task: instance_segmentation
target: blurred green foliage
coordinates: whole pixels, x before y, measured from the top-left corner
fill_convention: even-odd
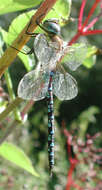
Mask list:
[[[55,161],[54,174],[51,180],[49,176],[48,168],[47,147],[47,135],[48,137],[47,126],[48,123],[47,118],[47,106],[46,99],[42,101],[36,102],[29,112],[27,120],[17,128],[13,132],[7,139],[11,142],[22,148],[31,160],[33,164],[35,170],[40,174],[40,178],[37,178],[26,172],[9,162],[1,158],[0,159],[0,190],[19,189],[42,190],[42,189],[49,190],[64,190],[67,182],[67,174],[70,167],[68,157],[66,139],[63,134],[62,120],[64,120],[66,124],[66,128],[70,131],[74,130],[74,135],[85,142],[87,133],[93,135],[100,131],[100,136],[95,140],[95,146],[99,149],[102,145],[102,87],[102,57],[97,55],[97,59],[92,57],[92,60],[87,60],[88,66],[82,66],[76,71],[71,73],[76,79],[78,83],[79,92],[77,97],[70,101],[65,101],[61,102],[54,96],[55,122]],[[6,43],[8,38],[6,32],[9,31],[8,36],[10,37],[11,33],[18,35],[22,28],[18,20],[26,15],[25,24],[26,24],[32,15],[33,11],[27,12],[27,11],[25,6],[26,14],[24,11],[15,13],[11,13],[0,16],[0,25],[2,28],[2,35],[4,36],[0,35],[0,47],[2,47],[3,43],[2,39],[4,37]],[[32,57],[26,57],[19,59],[17,58],[13,64],[9,68],[15,94],[16,94],[19,81],[23,77],[25,73],[34,67],[36,63],[28,64],[32,62]],[[76,30],[77,23],[77,19],[76,19],[75,23],[69,23],[62,27],[62,34],[63,38],[67,41],[75,34]],[[84,182],[84,187],[87,183],[92,189],[98,186],[100,180],[102,180],[102,171],[101,173],[102,164],[95,164],[95,167],[98,174],[95,176],[94,180],[88,179],[90,181]],[[101,35],[97,35],[95,36],[90,36],[81,38],[80,41],[86,43],[91,46],[91,45],[102,48]],[[74,182],[82,186],[82,182],[80,180],[79,173],[83,174],[89,170],[89,164],[84,164],[77,167],[74,176]],[[73,0],[71,11],[71,17],[78,18],[79,10],[82,0],[77,1]],[[0,136],[2,136],[5,130],[8,125],[8,120],[10,123],[13,117],[11,114],[7,119],[0,124]],[[85,10],[84,14],[85,18],[94,0],[88,2]],[[1,85],[4,89],[4,92],[8,93],[6,83],[4,77],[1,80]],[[0,100],[1,107],[6,107],[7,100],[4,95]],[[67,12],[68,6],[66,8],[66,13],[69,18],[70,7],[69,3],[69,12]],[[26,0],[25,3],[26,7],[32,7],[30,2],[29,6]],[[20,109],[24,107],[25,102],[20,105]],[[33,40],[26,45],[32,46]],[[54,13],[56,17],[60,12],[56,9],[57,13]],[[16,29],[17,21],[20,27]],[[23,59],[25,64],[21,64],[21,59]],[[47,17],[52,17],[51,12]],[[73,155],[76,153],[73,147]],[[11,3],[16,3],[16,7],[18,3],[15,1]],[[6,8],[3,13],[7,13]],[[100,28],[100,23],[96,26]],[[85,156],[82,152],[81,157]],[[2,49],[5,50],[5,44]],[[94,48],[91,48],[91,51],[94,51]],[[20,0],[18,5],[21,6]],[[99,8],[98,6],[96,13],[96,15]],[[10,22],[12,23],[9,29]],[[13,10],[9,11],[10,12],[15,11]],[[90,66],[90,63],[94,63]],[[1,1],[2,5],[4,3]],[[15,19],[13,22],[13,17]],[[68,1],[64,1],[65,3]],[[76,188],[72,188],[73,190]],[[21,9],[14,9],[19,10]]]

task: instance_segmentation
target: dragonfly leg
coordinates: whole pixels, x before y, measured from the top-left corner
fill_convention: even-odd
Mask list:
[[[32,37],[36,37],[39,33],[30,32],[28,31],[30,26],[32,22],[32,20],[31,20],[28,25],[26,32],[26,34],[31,36]],[[40,22],[40,18],[45,14],[41,14],[36,20],[37,21],[35,21],[38,26],[40,26],[41,29],[42,25],[41,27],[39,23]]]
[[[35,33],[27,31],[29,30],[29,26],[30,26],[32,21],[30,21],[27,28],[26,33],[28,35],[32,37],[36,37],[39,33]]]
[[[53,33],[51,32],[41,24],[39,23],[40,19],[40,17],[43,15],[40,15],[36,20],[36,24],[43,30],[47,33],[49,34]]]
[[[47,27],[46,29],[41,23],[40,25],[40,18],[45,14],[41,14],[36,20],[36,23],[40,28],[46,32],[46,33],[51,34],[51,33],[48,29],[47,31]],[[27,28],[26,33],[28,35],[33,36],[31,37],[35,37],[40,33],[35,33],[27,31],[29,30],[29,26],[30,26],[32,21],[30,21]]]
[[[9,46],[14,49],[23,54],[28,55],[34,53],[34,48],[31,48],[31,50],[27,52],[20,51],[20,50],[10,45]]]

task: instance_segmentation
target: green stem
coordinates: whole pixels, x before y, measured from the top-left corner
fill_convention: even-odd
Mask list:
[[[8,69],[7,69],[4,74],[6,82],[8,88],[9,96],[10,94],[10,99],[11,101],[15,100],[15,94],[14,94],[12,82]],[[18,109],[16,107],[14,110],[14,114],[15,120],[21,120],[20,113]]]
[[[13,89],[12,81],[9,73],[9,70],[7,69],[4,74],[6,82],[8,89],[9,94],[10,96],[10,100],[14,100],[15,99],[15,95]]]
[[[17,97],[16,99],[11,102],[8,106],[0,115],[0,121],[4,120],[8,115],[11,111],[14,111],[12,110],[16,108],[16,106],[18,106],[23,100],[21,98]],[[17,121],[21,121],[21,117],[19,117],[15,119],[19,120]]]

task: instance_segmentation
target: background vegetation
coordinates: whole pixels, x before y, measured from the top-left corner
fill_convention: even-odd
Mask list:
[[[18,190],[18,189],[40,190],[44,189],[53,190],[72,190],[76,189],[89,190],[101,190],[102,180],[102,136],[102,61],[102,55],[95,55],[94,54],[90,68],[83,65],[79,67],[77,71],[70,72],[76,79],[78,83],[78,87],[79,91],[78,95],[75,99],[68,101],[61,101],[54,97],[55,121],[55,162],[54,173],[51,179],[49,176],[47,153],[47,140],[48,134],[47,129],[48,125],[47,116],[47,106],[46,99],[41,101],[35,102],[34,104],[26,115],[23,122],[17,127],[13,126],[14,129],[6,140],[10,142],[9,147],[5,143],[3,149],[0,154],[4,157],[0,157],[0,190]],[[21,29],[23,29],[22,17],[26,15],[25,24],[26,24],[35,11],[39,6],[42,1],[29,1],[25,0],[21,1],[12,1],[11,8],[7,9],[6,0],[4,1],[0,0],[1,7],[3,7],[0,14],[0,39],[1,57],[7,45],[11,43],[18,34]],[[18,56],[9,68],[10,79],[12,82],[12,86],[15,93],[14,98],[10,94],[7,79],[8,72],[1,78],[0,96],[1,112],[6,108],[9,102],[14,99],[17,94],[17,87],[19,82],[26,72],[34,68],[36,63],[32,58],[25,55],[23,63]],[[72,5],[70,10],[70,4],[68,4],[66,13],[64,16],[68,15],[71,9],[70,17],[75,18],[74,21],[69,20],[69,22],[62,27],[62,36],[64,40],[69,41],[76,33],[78,19],[77,19],[82,1],[73,0]],[[11,150],[10,160],[16,160],[17,148],[18,147],[23,150],[32,162],[34,169],[31,173],[32,168],[24,170],[21,168],[8,161],[4,153],[7,153],[7,150]],[[102,44],[101,40],[102,38],[102,34],[98,35],[83,36],[78,40],[101,49]],[[4,119],[0,124],[0,134],[1,140],[4,135],[9,125],[10,127],[15,116],[13,112]],[[92,0],[87,2],[84,13],[84,17],[86,17],[92,5],[96,1]],[[18,107],[19,111],[23,109],[27,101],[23,101]],[[60,16],[60,11],[53,13],[56,10],[53,10],[48,17],[53,17],[54,14]],[[101,28],[102,19],[94,27]],[[31,39],[27,45],[32,48],[33,39]],[[95,14],[97,14],[99,7],[97,7]],[[23,155],[21,160],[25,159],[25,155]],[[64,129],[65,129],[70,133],[65,133]],[[18,146],[12,147],[12,143]],[[71,152],[66,150],[71,148]],[[40,177],[36,177],[38,173]],[[71,138],[70,142],[67,140]],[[19,30],[18,25],[21,27]],[[23,164],[26,165],[27,161]],[[72,162],[72,161],[74,162],[74,167]],[[15,164],[19,165],[18,162]],[[74,186],[72,181],[74,181]],[[72,171],[72,173],[68,171]]]

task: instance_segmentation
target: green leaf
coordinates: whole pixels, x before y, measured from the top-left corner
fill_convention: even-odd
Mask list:
[[[33,7],[37,6],[43,1],[41,0],[2,0],[4,1],[0,0],[0,14],[6,14],[4,13],[14,12],[27,9]]]
[[[22,53],[19,53],[18,55],[19,57],[22,61],[25,67],[28,72],[31,71],[31,70],[35,64],[34,55],[32,54],[28,55],[30,54],[26,55]],[[27,49],[29,49],[28,46],[25,46],[24,46],[24,50],[23,51],[27,53],[27,52],[31,51]],[[25,48],[25,47],[26,47],[26,51]]]
[[[12,42],[13,41],[14,41],[25,26],[27,24],[34,13],[34,9],[33,11],[29,11],[28,13],[24,13],[15,18],[12,22],[9,28],[9,32],[8,33],[6,42],[7,44],[11,44]],[[21,59],[24,64],[24,65],[28,72],[29,71],[33,68],[32,67],[33,62],[31,65],[31,60],[29,56],[30,55],[25,55],[21,53],[18,54],[18,55],[20,59]],[[24,46],[24,48],[26,48],[25,52],[27,52],[30,50],[27,50],[27,46]]]
[[[83,43],[77,43],[73,44],[74,45],[68,47],[67,52],[63,58],[61,62],[63,65],[63,66],[68,73],[69,68],[74,71],[81,65],[86,57],[87,53],[87,46]]]
[[[43,0],[22,0],[24,1],[20,0],[3,0],[5,1],[0,0],[0,14],[4,14],[6,13],[18,11],[26,9],[33,7],[35,7],[39,5],[42,1]],[[72,0],[58,0],[55,5],[54,8],[58,15],[68,18],[70,14],[71,8],[71,4]]]
[[[33,167],[31,161],[29,159],[22,150],[13,144],[6,142],[4,142],[0,147],[0,155],[4,158],[12,162],[18,166],[24,169],[33,175],[37,177],[39,177],[38,172],[37,174]]]
[[[7,33],[2,33],[2,28],[0,26],[0,48],[1,50],[4,44],[4,42],[3,38],[6,34]],[[2,55],[1,51],[0,53],[0,57]]]
[[[5,109],[8,103],[7,101],[1,99],[0,102],[0,113],[2,113]]]
[[[81,113],[78,118],[78,125],[79,129],[78,130],[78,134],[79,138],[83,141],[85,141],[85,135],[89,125],[89,123],[95,123],[96,122],[96,118],[95,115],[100,113],[100,112],[99,108],[95,106],[92,106],[90,107]]]
[[[83,62],[83,64],[85,67],[90,68],[95,64],[96,60],[96,55],[95,55],[97,51],[97,48],[94,46],[89,46],[87,49],[87,53],[86,58]]]
[[[16,39],[19,34],[23,29],[29,21],[32,16],[33,15],[35,11],[33,10],[34,11],[30,11],[26,13],[24,13],[16,17],[12,22],[9,28],[8,34],[7,39],[8,37],[8,43],[10,44]]]
[[[83,121],[92,122],[92,123],[96,122],[95,114],[99,114],[100,112],[99,108],[95,106],[92,106],[90,107],[84,111],[79,115],[79,119],[80,123],[82,122],[83,124]]]
[[[58,0],[55,5],[54,8],[57,13],[58,11],[58,13],[60,16],[66,18],[64,19],[68,19],[69,15],[70,17],[71,8],[72,0]]]
[[[92,55],[94,56],[91,56],[85,59],[83,63],[83,65],[89,69],[93,66],[94,66],[94,65],[96,61],[96,55]]]
[[[65,23],[63,21],[64,19],[68,21],[69,15],[70,17],[71,8],[71,4],[72,0],[58,0],[54,6],[53,9],[51,9],[49,13],[47,15],[44,20],[52,18],[56,18],[59,19],[60,25],[62,25]],[[41,32],[41,30],[38,26],[37,32]]]

